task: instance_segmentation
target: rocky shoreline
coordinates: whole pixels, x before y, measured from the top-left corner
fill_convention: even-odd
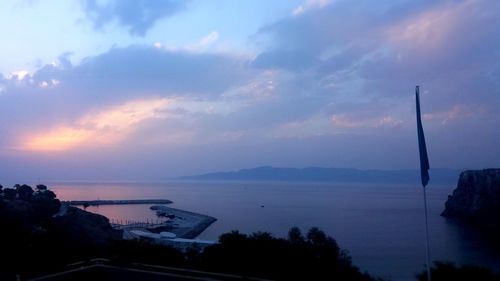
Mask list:
[[[459,179],[457,186],[452,195],[449,196],[445,205],[445,209],[441,215],[448,218],[453,218],[483,226],[500,229],[500,169],[485,169],[483,170],[468,170],[461,173]]]

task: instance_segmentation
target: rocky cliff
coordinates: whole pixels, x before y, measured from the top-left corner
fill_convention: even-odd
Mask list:
[[[41,188],[35,192],[29,185],[17,185],[17,187],[0,190],[0,234],[0,241],[10,241],[9,247],[29,247],[34,244],[49,244],[55,247],[68,249],[73,248],[104,248],[116,240],[120,240],[123,232],[113,229],[106,217],[69,206],[65,203],[61,204],[54,193],[49,190]]]
[[[55,235],[59,236],[59,242],[64,244],[65,248],[80,247],[105,247],[110,245],[114,241],[121,239],[122,235],[122,231],[113,229],[110,224],[108,219],[101,215],[88,212],[75,207],[68,206],[64,214],[52,218],[51,229]]]
[[[459,180],[456,188],[445,204],[445,209],[441,215],[450,218],[456,218],[487,226],[500,227],[500,169],[487,169],[483,170],[471,170],[465,171],[460,174]]]

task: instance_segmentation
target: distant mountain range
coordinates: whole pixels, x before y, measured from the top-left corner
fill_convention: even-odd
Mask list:
[[[180,177],[181,180],[228,181],[295,181],[328,182],[358,183],[397,183],[420,184],[420,170],[362,170],[350,168],[327,168],[319,167],[297,168],[282,168],[266,166],[256,168],[225,172],[217,172],[198,175]],[[430,184],[456,184],[461,170],[449,169],[430,169]]]

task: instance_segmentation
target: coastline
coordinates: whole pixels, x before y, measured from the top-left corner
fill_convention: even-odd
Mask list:
[[[411,185],[345,184],[308,183],[224,183],[202,182],[180,184],[171,182],[163,185],[124,185],[117,188],[116,185],[96,184],[85,189],[88,195],[106,194],[107,198],[133,198],[167,198],[174,202],[170,207],[212,215],[217,218],[217,223],[213,223],[198,236],[199,239],[217,241],[220,234],[236,229],[243,233],[251,233],[257,231],[267,231],[278,237],[286,237],[289,228],[295,225],[304,229],[314,225],[335,237],[340,246],[349,250],[355,262],[360,268],[376,275],[387,276],[395,280],[413,280],[414,272],[421,267],[422,249],[414,238],[415,233],[420,233],[422,217],[421,189]],[[489,242],[479,231],[471,230],[449,221],[440,216],[447,198],[453,192],[454,186],[432,184],[428,190],[432,255],[433,259],[450,261],[461,264],[466,263],[481,264],[491,269],[499,268],[498,247],[492,248]],[[157,219],[155,213],[148,208],[152,205],[109,205],[102,208],[92,206],[87,209],[114,219],[144,221]],[[53,188],[66,200],[90,199],[93,197],[77,198],[74,186],[62,186]],[[405,253],[405,258],[401,259],[401,253]]]

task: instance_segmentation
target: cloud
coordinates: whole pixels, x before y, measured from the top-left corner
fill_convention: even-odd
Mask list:
[[[197,44],[199,48],[206,48],[206,47],[211,45],[217,41],[219,37],[219,33],[216,31],[211,31],[211,32],[201,39],[198,44]]]
[[[33,134],[29,132],[24,136],[18,149],[36,152],[55,152],[64,151],[77,148],[79,149],[91,147],[97,145],[112,145],[122,140],[138,125],[148,119],[162,119],[167,118],[163,111],[170,104],[174,102],[173,100],[164,98],[155,99],[132,101],[97,112],[91,113],[80,118],[72,124],[59,126],[40,133]]]
[[[188,95],[212,97],[216,96],[251,76],[253,71],[245,66],[246,61],[232,55],[191,53],[184,51],[171,51],[148,46],[133,46],[125,48],[114,48],[100,55],[86,58],[77,66],[63,66],[46,65],[32,75],[33,82],[37,85],[40,83],[57,86],[59,92],[64,93],[63,99],[70,94],[72,99],[81,99],[80,102],[87,103],[105,103],[114,102],[117,98],[132,97],[155,94],[165,96]],[[30,85],[27,81],[24,85],[29,89]]]
[[[9,73],[6,77],[6,79],[15,80],[21,81],[22,80],[25,78],[29,78],[31,75],[29,71],[25,70],[20,70],[18,71],[13,71]]]
[[[255,67],[291,72],[299,80],[312,79],[320,84],[316,91],[329,93],[331,102],[346,100],[363,102],[372,102],[374,107],[386,103],[406,105],[406,100],[417,83],[428,89],[432,110],[441,111],[453,104],[471,102],[477,105],[484,103],[491,105],[498,91],[499,82],[491,76],[499,72],[500,64],[496,58],[500,57],[500,37],[492,36],[500,22],[500,3],[478,0],[462,1],[379,1],[376,6],[370,1],[337,1],[318,9],[304,10],[300,17],[291,15],[262,28],[258,33],[271,38],[268,48],[258,55],[254,62]],[[489,114],[494,114],[493,108],[487,105]]]
[[[352,114],[335,114],[331,116],[331,122],[337,127],[346,128],[369,127],[376,128],[384,126],[389,126],[391,127],[399,125],[403,123],[403,120],[398,120],[391,116],[383,116],[382,118],[368,119],[365,117],[356,116]]]
[[[0,117],[3,121],[0,125],[3,135],[0,145],[0,152],[20,150],[48,152],[65,151],[91,146],[108,146],[113,143],[134,141],[145,144],[135,133],[149,126],[153,126],[146,132],[152,139],[168,141],[172,135],[187,136],[195,131],[190,124],[205,115],[225,115],[244,105],[244,100],[252,99],[254,95],[239,95],[241,86],[252,81],[256,76],[257,71],[249,68],[245,59],[229,54],[214,54],[158,49],[151,46],[132,46],[127,48],[114,48],[100,55],[86,58],[79,65],[71,65],[63,55],[56,63],[47,64],[31,74],[27,74],[19,81],[18,76],[0,77]],[[161,102],[175,100],[177,105],[170,104],[166,107],[167,112],[156,112],[156,102]],[[169,123],[169,119],[159,118],[165,114],[173,117],[179,124]],[[253,94],[260,93],[255,88]]]
[[[243,57],[228,52],[211,52],[220,35],[215,30],[186,47],[174,48],[157,44],[153,46],[135,45],[123,48],[114,48],[73,65],[62,55],[56,63],[46,65],[22,78],[0,77],[0,154],[25,155],[28,160],[38,159],[31,167],[43,167],[52,161],[85,170],[85,164],[98,162],[99,167],[116,166],[115,176],[148,175],[157,177],[167,172],[182,174],[264,164],[293,166],[318,165],[382,168],[416,167],[414,99],[415,84],[421,85],[421,101],[429,150],[435,154],[433,167],[479,167],[497,165],[499,134],[500,114],[496,107],[500,102],[500,41],[495,28],[500,25],[500,4],[490,1],[402,1],[334,1],[321,7],[320,2],[302,10],[262,27],[257,36],[269,37],[268,44],[254,57]],[[135,168],[128,167],[125,163],[137,163]]]
[[[292,15],[297,16],[302,14],[308,10],[315,8],[322,8],[327,5],[331,3],[331,1],[329,0],[306,0],[304,4],[300,5],[297,7],[292,11]]]
[[[294,71],[300,71],[304,70],[316,64],[316,58],[309,51],[295,50],[287,50],[277,49],[275,50],[271,50],[260,54],[254,61],[254,66],[260,68],[266,69],[279,68],[283,68]]]
[[[130,35],[143,37],[149,29],[153,27],[158,20],[171,16],[184,8],[187,1],[175,0],[164,0],[160,1],[150,0],[110,0],[104,3],[96,0],[83,0],[82,3],[85,14],[93,23],[96,29],[102,29],[105,25],[116,21],[121,25],[128,28]]]
[[[424,114],[423,117],[424,120],[433,121],[437,121],[441,123],[441,125],[447,125],[447,123],[473,117],[476,115],[484,113],[484,109],[480,107],[464,105],[465,104],[454,104],[451,108],[447,110]]]
[[[302,92],[300,85],[288,83],[290,97],[301,96],[304,100],[315,101],[313,107],[295,120],[282,120],[282,125],[277,125],[284,136],[304,136],[291,128],[318,133],[318,124],[325,124],[324,120],[329,120],[330,127],[323,125],[320,130],[326,136],[341,132],[355,137],[361,133],[368,140],[384,134],[392,135],[414,134],[414,85],[423,86],[422,105],[426,115],[425,125],[429,131],[431,147],[434,143],[450,157],[453,153],[466,154],[463,147],[474,147],[479,151],[486,151],[481,146],[492,148],[490,139],[500,140],[500,135],[491,128],[496,128],[500,119],[500,113],[496,108],[500,100],[500,83],[494,77],[500,73],[500,37],[496,36],[496,26],[500,26],[500,3],[481,0],[457,1],[379,1],[375,4],[371,1],[336,1],[320,7],[297,9],[293,14],[261,28],[257,35],[269,38],[267,47],[253,61],[253,67],[284,73],[307,90]],[[463,138],[464,129],[482,137]],[[470,156],[478,163],[480,157]],[[457,143],[453,138],[460,139],[464,143]],[[319,122],[314,116],[323,116]]]
[[[218,41],[219,37],[219,33],[216,31],[212,31],[200,39],[196,42],[188,44],[181,46],[164,45],[159,42],[154,43],[153,46],[158,49],[163,49],[167,51],[174,52],[200,53],[205,53]]]

